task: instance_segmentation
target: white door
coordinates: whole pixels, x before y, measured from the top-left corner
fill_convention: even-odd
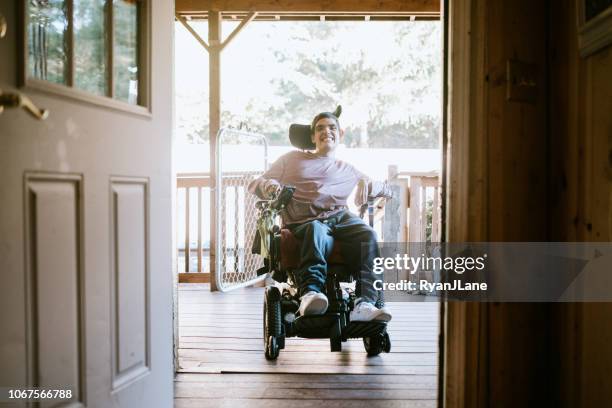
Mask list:
[[[137,0],[32,0],[0,2],[0,12],[6,19],[7,33],[0,41],[0,89],[5,93],[18,93],[29,96],[36,105],[50,110],[47,120],[39,121],[22,109],[6,109],[0,115],[0,316],[0,387],[71,390],[74,406],[103,407],[169,407],[173,404],[171,175],[173,2]],[[58,400],[43,402],[42,407],[58,405]]]

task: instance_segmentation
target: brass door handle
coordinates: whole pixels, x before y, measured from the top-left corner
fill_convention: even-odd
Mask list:
[[[4,108],[22,108],[32,115],[34,117],[40,120],[45,120],[48,116],[50,112],[46,109],[41,109],[36,106],[28,97],[19,93],[5,93],[0,90],[0,113],[4,112]]]

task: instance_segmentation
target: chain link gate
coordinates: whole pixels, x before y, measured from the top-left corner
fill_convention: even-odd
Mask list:
[[[265,136],[256,133],[229,128],[223,128],[219,130],[217,141],[216,180],[217,192],[216,197],[217,213],[215,273],[218,290],[223,292],[251,285],[264,279],[266,275],[257,276],[256,271],[263,266],[263,257],[250,253],[256,230],[257,212],[254,206],[258,198],[247,190],[248,184],[257,177],[261,176],[267,167],[268,146]]]

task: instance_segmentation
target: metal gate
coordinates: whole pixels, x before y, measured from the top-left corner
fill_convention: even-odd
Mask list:
[[[251,254],[251,247],[255,236],[257,214],[255,204],[258,198],[248,192],[247,187],[250,182],[263,174],[267,166],[267,158],[268,150],[266,138],[260,134],[229,128],[220,128],[217,140],[216,181],[217,190],[216,199],[217,212],[216,221],[216,246],[215,269],[217,288],[222,292],[251,285],[265,278],[265,274],[257,278],[256,270],[263,266],[263,259],[258,255]]]

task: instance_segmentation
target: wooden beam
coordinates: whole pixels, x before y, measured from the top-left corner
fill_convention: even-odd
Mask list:
[[[180,14],[199,13],[205,11],[242,12],[253,10],[260,12],[360,12],[372,14],[383,12],[440,13],[440,0],[361,0],[357,2],[352,0],[338,0],[334,1],[322,0],[304,0],[300,1],[286,0],[175,0],[175,11]]]
[[[185,257],[185,268],[184,272],[189,272],[190,266],[190,242],[189,238],[190,220],[190,192],[189,188],[184,189],[186,193],[185,210],[185,234],[184,238],[185,252],[184,251]]]
[[[422,224],[421,213],[419,206],[421,206],[421,178],[417,177],[411,177],[409,190],[410,192],[410,209],[408,239],[409,242],[423,242],[421,235]]]
[[[202,188],[197,188],[197,220],[198,224],[197,229],[197,262],[198,270],[201,271],[203,270],[203,259],[202,254],[203,250],[202,235]]]
[[[420,13],[394,12],[365,13],[363,12],[262,12],[258,11],[254,21],[321,21],[321,16],[325,16],[325,21],[364,21],[368,16],[371,21],[439,21],[441,16],[439,12]],[[242,19],[248,16],[248,12],[238,12],[229,14],[229,12],[223,14],[223,21],[234,21]],[[208,12],[192,12],[182,14],[182,16],[188,16],[193,21],[206,21],[208,18]]]
[[[407,208],[409,204],[408,195],[408,180],[398,178],[398,165],[389,165],[387,180],[394,196],[392,200],[388,200],[385,205],[385,216],[383,224],[383,240],[386,242],[404,243],[408,241],[407,234]]]
[[[209,273],[194,272],[190,273],[179,273],[179,283],[209,283],[211,274]]]
[[[233,39],[241,30],[257,16],[257,12],[250,12],[241,22],[232,32],[228,37],[221,45],[221,50],[223,50]]]
[[[189,25],[185,18],[178,14],[175,15],[177,19],[192,35],[208,52],[209,50],[209,46],[204,39],[202,39],[200,35]]]
[[[488,241],[488,167],[489,160],[486,155],[488,147],[487,116],[486,112],[488,83],[486,79],[487,68],[486,63],[488,38],[486,27],[489,17],[488,0],[471,0],[467,1],[448,1],[449,9],[445,11],[448,17],[448,48],[444,53],[451,68],[446,79],[449,93],[445,110],[448,115],[449,130],[447,134],[446,189],[446,226],[446,241],[455,243]],[[444,385],[443,406],[463,408],[488,406],[489,350],[488,335],[489,313],[487,304],[472,302],[446,302],[446,319],[444,325],[444,370],[441,375]]]
[[[221,193],[217,191],[216,178],[216,166],[218,158],[216,157],[217,143],[217,134],[220,128],[221,116],[221,47],[222,30],[221,23],[221,13],[218,11],[213,11],[209,13],[208,36],[210,45],[209,52],[209,129],[210,151],[210,185],[211,183],[210,196],[211,204],[210,209],[211,213],[210,228],[210,269],[211,283],[210,288],[212,292],[218,290],[215,273],[216,269],[216,257],[221,254],[216,254],[216,243],[219,238],[216,233],[217,227],[217,216],[219,209],[216,204],[217,194]]]

